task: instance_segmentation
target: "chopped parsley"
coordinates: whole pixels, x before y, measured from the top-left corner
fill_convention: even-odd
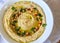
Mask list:
[[[22,34],[21,35],[23,36],[27,33],[24,31],[20,33]]]
[[[15,7],[10,8],[13,10],[15,10]]]
[[[14,27],[17,22],[18,21],[16,21],[14,21],[9,24],[12,24]]]
[[[34,31],[35,27],[32,27],[31,30]]]
[[[17,32],[17,35],[21,35],[21,34]]]
[[[15,18],[16,14],[13,14],[12,17]]]
[[[43,18],[42,17],[39,18],[42,22]]]
[[[32,33],[35,33],[35,27],[32,27],[31,30]]]
[[[39,12],[38,15],[38,16],[43,17],[43,14],[42,16]]]
[[[16,27],[16,31],[19,31],[21,28],[22,27]]]
[[[21,8],[20,11],[21,12],[26,12],[26,9],[25,8]]]
[[[37,10],[37,8],[35,6],[33,9]]]
[[[15,7],[10,8],[15,11],[17,11]]]
[[[42,24],[43,27],[46,27],[47,24]]]
[[[37,21],[39,21],[39,18],[36,18]]]
[[[17,23],[17,20],[14,20],[13,23]]]

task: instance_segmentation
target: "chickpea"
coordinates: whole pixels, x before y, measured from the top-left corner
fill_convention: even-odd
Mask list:
[[[26,36],[30,35],[28,34],[30,33],[26,32]]]
[[[20,31],[17,32],[20,33]]]
[[[10,25],[11,28],[15,28],[15,26]]]
[[[15,19],[18,17],[16,13]]]
[[[43,24],[42,23],[42,21],[39,21],[39,25]]]
[[[30,13],[31,13],[31,11],[27,11]]]
[[[39,21],[39,25],[40,24],[43,22]]]
[[[30,8],[25,9],[30,13],[32,12],[32,9]]]
[[[38,27],[40,27],[40,24],[38,24]]]
[[[40,27],[36,27],[36,32],[39,28]]]
[[[37,13],[35,13],[34,16],[37,16]]]
[[[33,11],[33,8],[31,8],[31,11]]]
[[[18,14],[16,14],[16,17],[18,17]]]
[[[25,9],[28,10],[32,10],[29,8]]]

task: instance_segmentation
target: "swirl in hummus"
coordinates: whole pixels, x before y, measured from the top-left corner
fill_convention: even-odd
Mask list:
[[[21,2],[16,2],[16,3],[9,7],[5,13],[3,20],[3,24],[6,31],[12,39],[16,40],[16,41],[25,43],[30,42],[35,40],[42,35],[45,29],[44,29],[46,25],[45,16],[40,6],[39,6],[33,2],[27,1],[19,1]]]

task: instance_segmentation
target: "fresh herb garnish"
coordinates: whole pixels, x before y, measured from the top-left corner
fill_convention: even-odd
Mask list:
[[[20,11],[21,12],[26,12],[26,9],[25,8],[21,8]]]
[[[17,36],[18,34],[20,37],[21,34],[17,32]]]
[[[42,17],[39,18],[42,22],[43,18]]]
[[[22,27],[16,27],[16,31],[19,31],[21,28]]]
[[[17,11],[15,7],[10,8],[15,11]]]
[[[46,27],[47,24],[42,24],[43,27]]]
[[[34,31],[35,27],[32,27],[31,30]]]
[[[13,14],[12,17],[15,18],[16,14]]]
[[[21,34],[23,36],[27,33],[24,31],[22,31]]]
[[[42,17],[44,16],[40,14],[42,13],[38,13],[38,16]]]
[[[14,20],[13,23],[17,23],[17,20]]]
[[[18,21],[16,21],[14,21],[9,24],[12,24],[14,27],[17,22]]]
[[[35,33],[35,27],[32,27],[31,30],[32,33]]]
[[[15,10],[15,7],[10,8],[13,10]]]
[[[39,21],[39,18],[36,18],[37,21]]]
[[[35,6],[33,9],[37,10],[37,8]]]

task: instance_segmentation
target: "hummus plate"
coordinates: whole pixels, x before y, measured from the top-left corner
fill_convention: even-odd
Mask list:
[[[43,39],[41,39],[45,37],[45,34],[46,36],[48,35],[49,36],[52,29],[52,26],[53,26],[53,19],[51,19],[52,22],[51,22],[52,23],[51,26],[49,26],[49,22],[48,22],[50,19],[49,20],[47,19],[47,14],[50,14],[51,16],[50,18],[52,18],[51,11],[50,10],[48,10],[49,11],[49,13],[46,13],[46,10],[45,10],[46,8],[43,8],[42,3],[45,3],[43,1],[41,1],[42,3],[39,2],[37,3],[36,1],[33,0],[32,1],[30,0],[30,1],[20,1],[18,0],[18,1],[12,1],[10,3],[12,3],[8,5],[8,7],[5,8],[5,10],[3,11],[4,12],[2,16],[3,17],[2,20],[3,21],[2,24],[3,26],[1,26],[1,29],[3,27],[4,30],[3,31],[5,31],[4,35],[5,34],[5,38],[6,40],[9,39],[10,42],[14,42],[17,43],[17,42],[20,42],[20,43],[28,43],[28,42],[36,43],[38,41],[38,42],[41,42],[41,43],[44,42],[44,41],[42,41]],[[51,29],[50,29],[50,32],[48,32],[49,33],[49,35],[46,32],[49,31],[48,27],[50,27]],[[49,37],[47,37],[44,39],[45,40]],[[49,8],[47,7],[49,9]],[[8,37],[10,37],[8,38]],[[39,4],[40,3],[40,4]],[[47,6],[47,5],[46,5]],[[49,17],[49,16],[48,17]],[[46,34],[47,34],[47,35]],[[4,37],[4,36],[3,36]],[[6,37],[7,37],[7,38]],[[41,41],[40,40],[41,40]]]
[[[42,8],[33,2],[29,1],[19,1],[21,2],[17,2],[10,6],[5,12],[5,14],[3,18],[3,24],[6,31],[12,39],[13,39],[20,42],[20,41],[24,43],[30,42],[34,40],[35,40],[42,35],[45,29],[46,23],[45,19],[46,19],[43,11]]]

